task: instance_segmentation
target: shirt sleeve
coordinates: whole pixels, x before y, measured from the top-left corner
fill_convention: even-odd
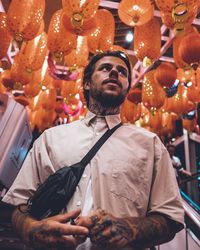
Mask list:
[[[154,170],[153,172],[152,187],[151,192],[148,209],[148,214],[157,212],[165,215],[171,219],[184,225],[184,210],[182,205],[180,193],[171,160],[168,153],[166,149],[158,137],[155,137],[155,147]]]
[[[33,147],[29,152],[16,178],[12,185],[6,194],[3,198],[2,201],[15,206],[26,203],[27,201],[33,194],[40,184],[44,182],[44,181],[51,173],[55,172],[50,158],[48,153],[48,149],[46,141],[46,132],[44,132],[34,143]]]

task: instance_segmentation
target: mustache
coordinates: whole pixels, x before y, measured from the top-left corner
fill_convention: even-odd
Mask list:
[[[122,83],[117,79],[113,78],[110,78],[106,79],[101,83],[105,84],[110,83],[114,83],[118,85],[118,86],[122,88]]]

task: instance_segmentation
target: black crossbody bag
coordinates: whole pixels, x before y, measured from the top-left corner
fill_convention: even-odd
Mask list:
[[[73,195],[78,184],[80,180],[85,168],[100,148],[104,143],[114,132],[118,128],[123,124],[120,123],[114,127],[111,130],[107,130],[103,135],[89,151],[83,158],[80,162],[77,163],[70,166],[66,166],[60,169],[53,174],[48,177],[44,183],[40,185],[33,196],[27,201],[28,211],[30,215],[37,219],[41,219],[58,214],[67,204]]]

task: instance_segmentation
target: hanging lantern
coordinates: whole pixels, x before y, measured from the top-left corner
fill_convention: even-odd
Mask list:
[[[146,58],[149,58],[151,62],[157,58],[158,58],[160,54],[161,44],[161,36],[160,25],[159,21],[155,18],[153,18],[147,23],[143,25],[135,27],[134,38],[134,48],[135,54],[138,59],[142,61]],[[153,36],[151,35],[149,34],[153,34]]]
[[[79,36],[77,38],[77,47],[71,51],[67,56],[66,54],[64,61],[65,61],[65,65],[71,67],[71,66],[76,67],[85,67],[88,63],[89,51],[87,43],[87,37]]]
[[[45,57],[47,54],[47,45],[46,47],[47,41],[47,36],[45,32],[41,33],[41,34],[30,41],[23,43],[21,49],[18,54],[18,60],[22,66],[26,69],[26,71],[31,73],[32,71],[39,70],[42,66],[44,62],[45,58]]]
[[[114,39],[115,23],[114,18],[111,12],[107,10],[103,9],[99,9],[101,10],[98,10],[96,16],[98,20],[98,24],[94,32],[89,35],[88,34],[87,40],[88,38],[88,45],[90,52],[94,53],[94,54],[100,51],[105,51],[110,50],[110,48],[113,44],[114,43]]]
[[[142,100],[142,90],[138,88],[134,88],[136,89],[131,89],[128,94],[127,99],[131,102],[135,103],[136,104],[140,103]]]
[[[122,0],[119,4],[118,11],[119,19],[120,17],[121,21],[130,26],[137,26],[142,25],[148,22],[153,16],[154,8],[150,0],[145,0],[141,1],[137,0]]]
[[[162,114],[160,110],[153,112],[149,112],[149,119],[148,123],[149,127],[153,129],[154,132],[158,132],[161,129],[162,125]]]
[[[173,8],[174,4],[174,1],[176,0],[170,0],[166,1],[160,0],[155,0],[155,2],[158,8],[162,11],[169,11]]]
[[[200,62],[200,34],[190,34],[185,37],[184,37],[180,43],[179,49],[178,51],[179,55],[182,59],[182,60],[188,64],[199,64]]]
[[[176,79],[177,73],[176,74],[176,69],[173,64],[172,64],[168,62],[162,62],[157,68],[155,72],[155,78],[159,84],[163,87],[170,88],[174,83]]]
[[[16,86],[18,86],[17,89],[21,89],[22,87],[22,85],[24,85],[28,84],[31,80],[33,72],[31,71],[26,70],[26,69],[25,65],[21,64],[20,58],[18,53],[14,59],[14,61],[11,67],[11,72],[10,72],[12,80],[14,81]]]
[[[25,96],[29,98],[33,98],[33,97],[37,96],[42,88],[41,84],[42,80],[42,69],[41,69],[37,71],[34,71],[31,78],[31,79],[29,83],[23,86],[24,94]]]
[[[173,57],[175,62],[177,66],[177,67],[182,68],[186,66],[188,66],[188,64],[182,60],[182,58],[180,56],[178,51],[180,46],[180,42],[184,39],[183,38],[190,34],[195,34],[199,32],[193,27],[195,26],[187,25],[185,28],[185,34],[182,34],[182,36],[176,36],[174,40],[173,41]]]
[[[191,79],[191,86],[188,87],[187,96],[189,101],[196,102],[196,103],[200,102],[200,68],[198,67],[194,74],[194,77],[192,81]]]
[[[189,132],[193,132],[196,128],[197,124],[197,120],[196,117],[192,119],[182,119],[183,123],[183,128],[184,128]]]
[[[171,10],[169,11],[160,11],[162,23],[168,28],[171,29],[173,29],[174,25],[174,20],[172,16]]]
[[[172,134],[174,132],[175,128],[175,122],[178,118],[178,115],[172,112],[162,112],[162,122],[161,120],[162,125],[160,131],[162,135],[168,135],[168,136]]]
[[[34,38],[37,34],[40,28],[41,22],[42,22],[45,8],[45,0],[14,0],[10,3],[9,8],[7,13],[8,23],[9,29],[11,33],[16,41],[21,42],[24,40],[30,40]]]
[[[126,99],[122,106],[120,114],[121,116],[122,121],[125,122],[129,122],[133,123],[137,120],[140,119],[141,115],[141,106],[139,103],[138,105],[133,103],[134,102],[131,102],[127,99]]]
[[[190,67],[187,67],[183,68],[178,68],[177,71],[177,78],[180,82],[185,83],[191,82],[195,81],[195,71]]]
[[[193,103],[188,100],[187,93],[187,88],[182,84],[181,83],[178,87],[178,90],[176,94],[172,97],[166,99],[166,111],[173,112],[174,112],[177,114],[186,114],[192,110],[194,110],[195,106],[194,103]]]
[[[166,94],[165,96],[165,92],[163,89],[157,82],[154,78],[155,70],[151,70],[145,74],[142,87],[142,101],[145,107],[146,107],[149,109],[154,110],[158,109],[163,106],[165,100]]]
[[[1,33],[0,38],[0,59],[1,59],[7,55],[7,52],[12,39],[12,38],[8,30],[7,20],[7,16],[6,13],[0,12],[0,35]]]
[[[15,81],[11,78],[11,72],[10,70],[6,70],[2,72],[1,75],[1,80],[4,87],[9,90],[14,88]]]
[[[56,90],[52,88],[53,89],[48,89],[44,91],[42,103],[41,105],[43,109],[47,110],[51,110],[55,108],[56,98]]]
[[[51,18],[51,19],[48,31],[47,45],[49,50],[53,55],[55,60],[58,62],[62,62],[63,58],[64,60],[64,55],[69,53],[73,50],[72,49],[76,47],[76,36],[64,28],[62,20],[63,14],[64,14],[62,10],[57,10],[54,14]]]
[[[61,95],[62,97],[67,99],[72,96],[74,96],[79,92],[81,85],[78,83],[74,81],[63,81],[62,84],[61,91]]]
[[[83,1],[77,0],[62,0],[63,9],[66,15],[70,21],[70,25],[65,25],[68,27],[72,26],[75,31],[79,34],[80,34],[85,27],[83,26],[90,26],[90,27],[94,24],[92,23],[91,25],[91,17],[92,19],[95,15],[99,6],[99,4],[100,0],[87,0]],[[65,22],[66,24],[66,19]]]

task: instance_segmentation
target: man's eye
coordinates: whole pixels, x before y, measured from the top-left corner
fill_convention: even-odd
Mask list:
[[[109,71],[110,69],[110,67],[108,66],[104,66],[100,69],[103,71]]]
[[[119,69],[119,74],[125,76],[127,76],[127,71],[122,69]]]

